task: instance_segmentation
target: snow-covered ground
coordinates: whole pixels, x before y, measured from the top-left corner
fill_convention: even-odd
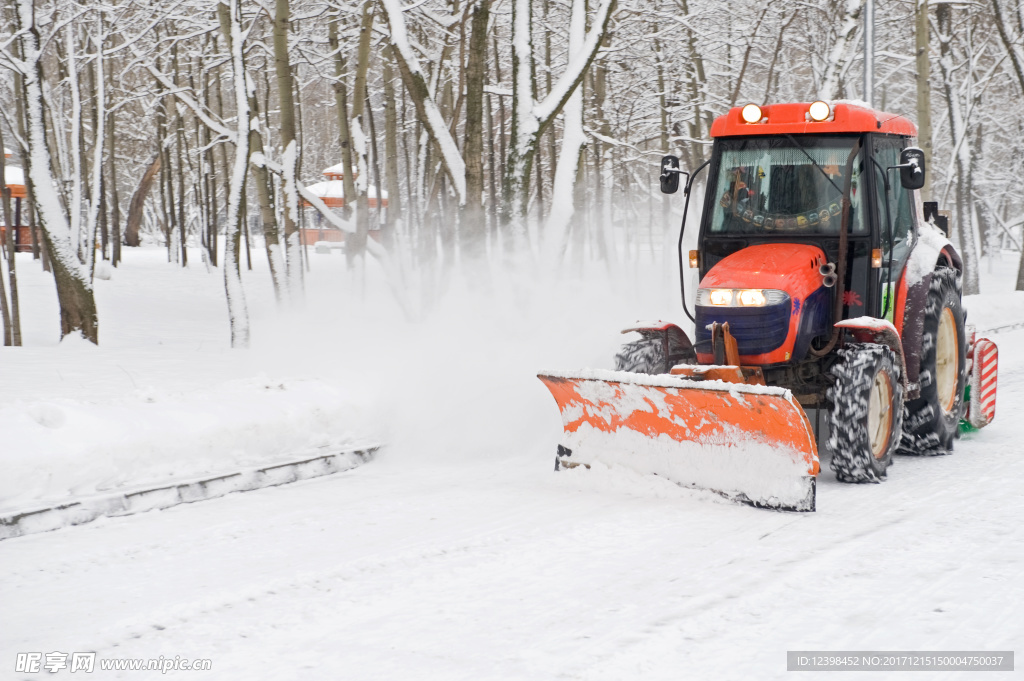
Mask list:
[[[25,347],[0,349],[3,388],[0,400],[0,511],[26,508],[85,495],[278,461],[291,455],[362,444],[380,438],[364,414],[366,399],[352,395],[342,382],[321,380],[315,372],[276,373],[273,352],[230,352],[223,288],[219,272],[208,273],[200,262],[187,271],[166,263],[166,251],[155,249],[129,252],[127,261],[106,280],[96,280],[101,345],[97,347],[76,337],[59,343],[58,311],[51,276],[21,253],[19,269]],[[280,349],[313,360],[318,354],[327,363],[337,351],[326,345],[297,347]],[[271,291],[252,286],[255,308],[272,305]]]
[[[313,447],[378,440],[388,443],[377,460],[349,473],[0,542],[0,668],[8,679],[18,652],[96,651],[99,658],[209,658],[213,671],[168,674],[219,679],[645,679],[785,677],[787,650],[1010,650],[1024,638],[1024,563],[1022,426],[1013,417],[1024,408],[1024,330],[1000,333],[1000,391],[995,424],[960,441],[955,456],[932,459],[899,457],[883,485],[840,485],[823,465],[816,513],[800,515],[754,510],[653,478],[600,468],[552,472],[561,427],[556,407],[534,373],[542,367],[609,367],[619,328],[638,318],[679,317],[676,289],[665,269],[638,267],[609,283],[602,272],[586,282],[537,282],[527,276],[492,279],[483,295],[458,280],[425,322],[407,323],[371,268],[364,300],[350,293],[364,284],[344,272],[340,255],[313,255],[302,309],[278,315],[258,251],[247,288],[254,319],[254,348],[230,352],[221,278],[198,262],[185,271],[166,264],[163,251],[131,251],[109,281],[97,281],[101,347],[58,341],[52,281],[29,260],[19,261],[26,348],[0,349],[0,506],[11,508],[157,479],[219,470]],[[1011,292],[1017,259],[1006,254],[983,272],[983,295],[969,299],[970,321],[983,328],[1024,320],[1024,296]],[[156,678],[154,672],[97,672],[97,678]]]

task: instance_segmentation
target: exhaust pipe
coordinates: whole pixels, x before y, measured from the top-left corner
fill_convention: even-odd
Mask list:
[[[828,288],[834,287],[838,281],[838,276],[836,273],[836,268],[834,263],[829,262],[829,263],[819,266],[819,272],[823,278],[823,285]]]

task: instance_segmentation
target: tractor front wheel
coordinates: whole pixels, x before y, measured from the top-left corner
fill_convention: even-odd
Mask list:
[[[831,467],[840,481],[853,483],[880,482],[886,478],[886,472],[901,438],[903,409],[903,387],[901,373],[894,353],[890,348],[876,344],[849,344],[838,351],[840,361],[831,369],[835,382],[829,393],[832,404],[830,419],[831,430],[828,445],[832,453]]]
[[[624,344],[615,357],[615,366],[617,371],[647,374],[660,374],[667,373],[670,368],[665,353],[662,339],[655,336],[646,336],[638,340]]]

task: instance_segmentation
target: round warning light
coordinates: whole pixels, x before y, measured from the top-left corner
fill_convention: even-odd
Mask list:
[[[831,114],[830,106],[825,101],[815,101],[810,105],[809,114],[812,120],[820,122],[826,120]]]
[[[744,121],[751,124],[760,122],[762,119],[762,113],[761,108],[757,105],[752,103],[744,106],[741,112],[741,115]]]

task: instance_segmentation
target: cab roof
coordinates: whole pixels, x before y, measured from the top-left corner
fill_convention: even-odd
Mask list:
[[[734,107],[727,113],[715,119],[711,129],[711,137],[723,137],[783,134],[814,134],[875,132],[917,137],[917,127],[905,117],[872,109],[866,105],[847,102],[834,102],[830,104],[832,115],[826,120],[819,122],[811,120],[809,114],[810,102],[804,103],[781,103],[762,106],[762,121],[755,123],[746,123],[741,116],[742,107]]]

